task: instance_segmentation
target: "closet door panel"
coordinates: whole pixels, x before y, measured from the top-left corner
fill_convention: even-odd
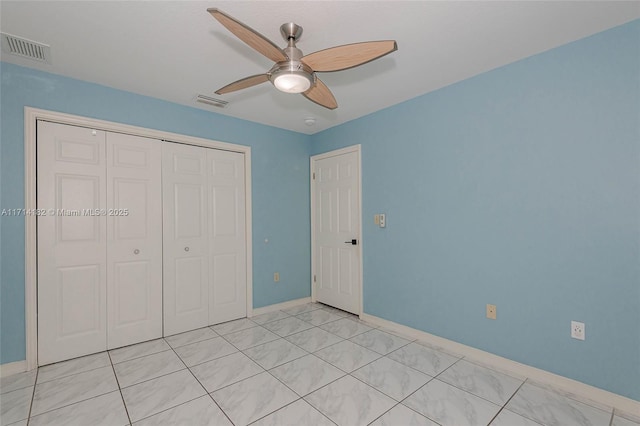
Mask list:
[[[107,219],[107,230],[108,242],[107,249],[108,283],[107,289],[108,325],[107,341],[109,349],[162,337],[162,170],[161,166],[162,156],[161,141],[152,139],[116,133],[107,133],[107,196],[108,200]]]
[[[207,189],[207,150],[203,148],[166,142],[163,145],[163,241],[164,272],[163,276],[164,296],[164,336],[170,335],[208,325],[209,275],[209,253],[208,228],[209,207]]]
[[[217,150],[208,150],[207,155],[209,176],[208,180],[210,221],[209,232],[211,283],[209,299],[209,324],[216,324],[246,316],[246,244],[245,211],[244,154]]]
[[[106,194],[104,190],[106,180],[105,133],[86,128],[69,126],[39,121],[37,127],[38,136],[37,159],[37,204],[41,213],[37,218],[38,234],[38,364],[42,365],[106,350],[106,217],[93,213],[106,209]]]

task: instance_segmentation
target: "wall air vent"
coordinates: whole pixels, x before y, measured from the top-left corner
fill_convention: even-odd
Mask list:
[[[224,108],[228,105],[228,101],[226,101],[207,96],[203,95],[197,95],[196,99],[196,102],[202,103],[220,108]]]
[[[30,59],[49,64],[51,64],[51,59],[50,46],[12,35],[5,33],[1,33],[2,51],[5,53],[11,54]]]

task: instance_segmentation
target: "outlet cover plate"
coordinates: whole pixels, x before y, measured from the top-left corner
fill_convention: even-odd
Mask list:
[[[486,316],[487,318],[495,320],[497,316],[497,310],[496,305],[487,304],[486,307]]]
[[[585,340],[585,324],[581,322],[575,321],[571,321],[571,337],[575,339],[581,340]]]

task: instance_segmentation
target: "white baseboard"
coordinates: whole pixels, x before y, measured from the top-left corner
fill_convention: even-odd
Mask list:
[[[1,364],[0,367],[0,377],[4,377],[23,372],[27,371],[26,366],[26,360],[21,360],[23,361],[18,361],[9,363]]]
[[[640,415],[640,402],[587,384],[512,360],[437,336],[406,326],[368,314],[363,313],[359,319],[414,339],[418,339],[424,342],[449,352],[463,356],[469,360],[486,366],[509,375],[523,379],[528,379],[539,384],[549,386],[564,393],[570,398],[609,410],[613,409],[636,416]]]
[[[311,297],[307,297],[303,298],[297,299],[276,304],[265,306],[260,308],[254,309],[251,316],[255,316],[280,310],[286,309],[311,302]]]

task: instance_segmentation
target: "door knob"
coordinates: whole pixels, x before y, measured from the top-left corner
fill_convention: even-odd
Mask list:
[[[345,244],[357,245],[357,239],[353,239],[349,241],[345,241]]]
[[[184,249],[187,253],[189,251],[189,247],[185,247]]]
[[[139,249],[135,249],[134,252],[135,255],[137,255],[141,252],[140,251]]]

